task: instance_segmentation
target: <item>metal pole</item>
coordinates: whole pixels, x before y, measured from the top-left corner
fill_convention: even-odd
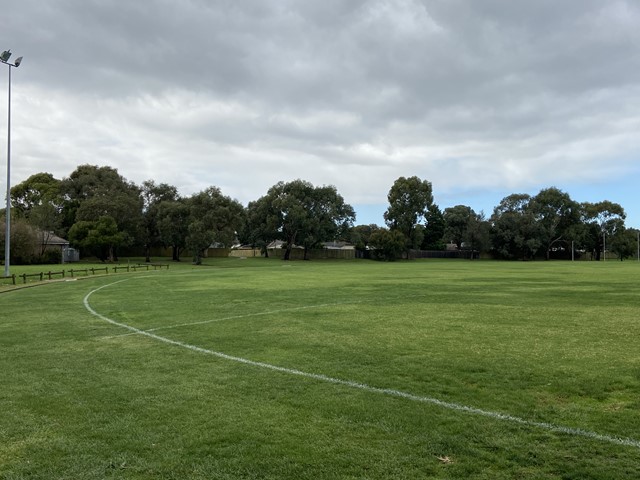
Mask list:
[[[10,227],[11,219],[10,183],[10,178],[11,128],[11,65],[8,65],[9,72],[8,95],[8,111],[7,134],[7,177],[6,200],[6,207],[5,214],[6,218],[5,223],[5,260],[4,277],[10,277],[10,237],[11,231]]]
[[[571,244],[571,258],[573,262],[575,260],[575,256],[574,241],[572,241]]]

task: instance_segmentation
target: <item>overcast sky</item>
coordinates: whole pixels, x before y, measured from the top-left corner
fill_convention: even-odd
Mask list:
[[[389,189],[397,177],[415,175],[433,183],[435,202],[443,209],[461,203],[488,214],[508,193],[534,193],[554,185],[580,201],[612,200],[621,204],[628,213],[627,226],[640,227],[640,209],[636,187],[640,181],[640,2],[616,0],[307,0],[3,0],[0,51],[10,47],[15,57],[24,55],[23,65],[12,71],[12,185],[38,172],[49,172],[61,179],[81,164],[109,165],[137,184],[149,179],[174,185],[186,196],[213,185],[245,204],[262,196],[274,183],[301,178],[316,185],[333,184],[358,213],[357,223],[382,223]],[[0,138],[6,138],[7,67],[0,70]]]

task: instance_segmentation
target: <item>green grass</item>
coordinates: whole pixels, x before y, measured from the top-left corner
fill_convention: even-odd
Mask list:
[[[0,293],[0,479],[42,478],[229,479],[325,478],[622,479],[640,478],[640,288],[640,264],[629,262],[586,263],[554,262],[515,263],[458,261],[370,262],[290,262],[259,259],[210,260],[208,266],[172,265],[169,270],[101,276]],[[522,423],[454,409],[417,399],[429,399],[517,417]],[[82,303],[89,293],[88,302],[101,316],[175,342],[171,344],[119,327],[91,314]],[[361,388],[296,374],[292,370],[367,385]],[[535,423],[591,432],[602,438],[560,432]],[[244,363],[205,352],[218,352],[255,363]],[[411,398],[385,393],[382,388],[407,393]],[[616,443],[615,438],[632,439],[633,446]],[[285,368],[279,372],[259,364]]]

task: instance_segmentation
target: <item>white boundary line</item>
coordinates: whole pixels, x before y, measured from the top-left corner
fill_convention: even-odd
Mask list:
[[[261,316],[269,315],[278,313],[296,311],[308,309],[329,307],[343,305],[353,305],[361,302],[339,302],[337,303],[330,303],[326,304],[310,305],[299,307],[294,307],[253,313],[241,315],[237,315],[220,318],[187,323],[164,326],[143,330],[146,332],[153,332],[162,330],[173,329],[188,326],[200,325],[231,320]],[[104,338],[117,338],[126,336],[137,335],[137,331],[124,334],[111,336]]]
[[[285,308],[276,310],[266,311],[242,315],[238,315],[189,323],[178,324],[154,328],[146,330],[148,332],[152,332],[161,330],[172,329],[187,326],[199,325],[236,319],[268,315],[285,312],[302,310],[306,309],[321,308],[333,306],[354,304],[359,302],[341,302],[337,303],[332,303]]]
[[[587,430],[563,426],[545,422],[538,422],[510,415],[445,401],[430,397],[421,396],[393,389],[377,387],[362,383],[327,376],[250,360],[207,349],[157,335],[149,331],[141,330],[129,325],[115,321],[99,313],[90,306],[89,298],[98,291],[130,279],[124,279],[119,281],[104,285],[89,292],[83,299],[84,306],[91,314],[113,325],[126,329],[135,334],[140,334],[164,343],[184,348],[199,353],[210,355],[251,366],[263,368],[274,371],[349,387],[373,393],[382,394],[402,398],[416,402],[430,404],[451,410],[458,411],[504,421],[564,434],[588,438],[608,443],[631,447],[640,449],[640,440],[606,435]]]

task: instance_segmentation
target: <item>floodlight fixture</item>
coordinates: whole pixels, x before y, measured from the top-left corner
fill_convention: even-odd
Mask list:
[[[11,188],[10,175],[11,171],[10,167],[11,153],[11,71],[12,67],[17,67],[21,64],[23,57],[18,57],[13,64],[8,61],[11,56],[11,50],[4,50],[0,56],[0,62],[9,67],[8,85],[7,130],[7,158],[6,191],[5,226],[5,242],[4,277],[10,277],[10,250],[11,228],[11,208],[10,193]]]

